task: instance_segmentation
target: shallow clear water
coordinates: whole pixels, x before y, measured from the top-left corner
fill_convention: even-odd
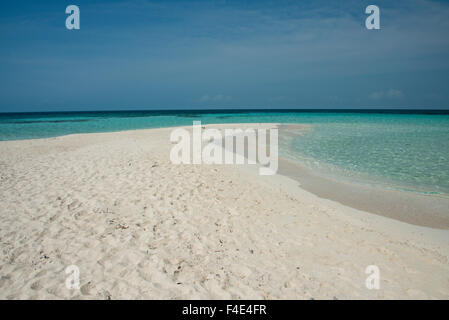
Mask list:
[[[339,121],[331,123],[317,124],[298,137],[292,137],[285,149],[289,157],[300,161],[307,166],[321,169],[339,176],[344,176],[360,182],[375,184],[382,184],[393,188],[425,193],[432,193],[449,194],[449,119],[445,117],[427,117],[419,116],[383,117],[373,116],[368,118],[349,117],[344,121]]]
[[[435,114],[400,113],[344,112],[297,112],[293,111],[277,112],[251,111],[206,111],[202,112],[190,111],[168,111],[164,112],[140,111],[123,112],[50,113],[24,114],[0,114],[0,140],[11,140],[52,137],[74,133],[102,132],[185,125],[191,125],[193,120],[200,120],[204,123],[261,122],[272,122],[312,124],[311,128],[298,136],[294,134],[281,141],[280,153],[307,166],[316,168],[365,183],[373,183],[406,190],[428,193],[449,194],[449,112],[442,112]]]

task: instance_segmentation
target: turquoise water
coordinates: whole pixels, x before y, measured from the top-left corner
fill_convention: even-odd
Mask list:
[[[286,147],[282,148],[289,158],[299,161],[309,167],[317,168],[338,176],[344,176],[363,183],[374,184],[381,184],[392,188],[424,193],[449,194],[449,117],[437,116],[380,116],[372,115],[368,117],[351,116],[344,120],[317,124],[304,132],[301,136],[292,136]]]
[[[13,140],[51,137],[75,133],[102,132],[185,125],[191,125],[193,120],[200,120],[204,123],[261,122],[273,122],[311,124],[310,128],[298,135],[291,133],[280,145],[280,154],[300,162],[304,165],[347,177],[363,183],[382,184],[391,187],[416,192],[449,194],[449,111],[429,114],[404,111],[400,113],[375,113],[366,110],[357,112],[305,112],[283,111],[276,112],[260,111],[181,111],[152,112],[148,111],[65,113],[13,114],[0,114],[0,140]]]

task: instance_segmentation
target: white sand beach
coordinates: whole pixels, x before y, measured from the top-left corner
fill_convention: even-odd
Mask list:
[[[54,138],[0,142],[0,299],[382,299],[449,299],[449,230],[418,226],[356,209],[317,196],[303,189],[297,181],[281,175],[259,176],[256,165],[174,165],[169,160],[171,128],[106,133],[78,134]],[[365,284],[365,269],[370,265],[377,265],[380,271],[380,289],[369,290]],[[76,265],[80,272],[80,289],[67,289],[65,268]],[[231,127],[236,125],[209,125],[208,127]]]

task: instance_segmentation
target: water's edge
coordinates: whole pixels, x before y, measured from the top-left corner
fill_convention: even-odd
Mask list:
[[[307,168],[296,162],[281,157],[279,160],[279,167],[278,174],[286,176],[299,182],[300,187],[322,198],[328,199],[356,209],[376,214],[412,224],[422,226],[440,229],[449,229],[449,216],[448,212],[449,204],[449,199],[435,195],[424,195],[411,192],[396,190],[392,190],[374,186],[362,185],[350,182],[347,180],[338,180],[324,176]]]

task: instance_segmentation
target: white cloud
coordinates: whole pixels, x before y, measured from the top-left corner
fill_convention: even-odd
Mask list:
[[[232,97],[227,95],[221,94],[212,95],[204,94],[200,99],[201,102],[224,102],[232,100]]]
[[[390,89],[386,94],[387,97],[392,98],[398,99],[402,99],[404,96],[402,92],[402,91],[395,89]]]
[[[369,99],[373,100],[390,99],[400,99],[404,98],[404,93],[403,95],[402,91],[395,89],[390,89],[387,91],[380,91],[374,92],[369,95]]]

